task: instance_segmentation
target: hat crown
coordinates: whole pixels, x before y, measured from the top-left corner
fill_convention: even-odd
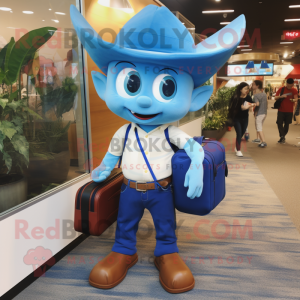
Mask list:
[[[117,36],[116,45],[125,48],[169,53],[188,52],[195,52],[195,47],[193,47],[194,41],[191,35],[187,29],[171,11],[165,7],[158,7],[153,5],[149,5],[142,10],[130,19],[123,27]]]

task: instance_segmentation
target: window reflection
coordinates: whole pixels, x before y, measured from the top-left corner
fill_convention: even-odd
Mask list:
[[[60,1],[50,1],[53,8],[58,5],[60,12],[64,6],[65,14],[59,21],[59,28],[54,27],[48,12],[39,1],[31,0],[40,13],[28,23],[25,15],[20,12],[16,3],[12,8],[13,13],[0,11],[1,24],[0,39],[0,214],[26,201],[85,173],[85,163],[88,159],[87,152],[77,150],[78,140],[86,142],[86,130],[83,92],[81,85],[82,67],[77,45],[77,37],[64,34],[63,28],[72,28],[69,13],[70,4],[75,4],[76,0]],[[23,28],[24,24],[28,24],[28,28]]]

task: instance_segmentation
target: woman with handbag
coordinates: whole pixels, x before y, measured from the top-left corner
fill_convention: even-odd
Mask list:
[[[249,95],[250,90],[249,85],[245,82],[241,82],[237,87],[235,94],[232,98],[229,105],[229,111],[228,118],[229,122],[231,122],[234,127],[236,131],[236,155],[239,157],[243,157],[241,150],[241,143],[242,137],[245,133],[247,129],[248,125],[249,117],[249,109],[256,106],[252,99]]]

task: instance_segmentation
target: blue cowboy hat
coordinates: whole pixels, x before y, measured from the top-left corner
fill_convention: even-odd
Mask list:
[[[244,15],[241,15],[228,25],[213,35],[197,45],[195,45],[192,37],[185,27],[175,16],[170,10],[165,7],[159,7],[152,5],[147,6],[134,16],[126,23],[117,36],[114,43],[110,43],[105,41],[100,37],[79,12],[75,6],[71,5],[70,10],[71,20],[79,38],[84,47],[98,67],[106,74],[108,66],[111,61],[131,61],[163,65],[176,68],[190,74],[193,78],[195,87],[197,87],[205,82],[215,74],[226,62],[234,52],[244,35],[246,23]]]

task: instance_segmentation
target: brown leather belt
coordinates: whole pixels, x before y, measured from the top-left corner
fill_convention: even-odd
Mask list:
[[[137,189],[135,190],[140,191],[154,190],[156,188],[154,182],[150,183],[138,181],[130,181],[130,185],[128,186],[131,188]],[[172,182],[172,180],[171,175],[170,177],[160,180],[156,181],[163,187],[166,187],[168,184]],[[129,180],[124,177],[124,184],[128,185],[128,182]]]

